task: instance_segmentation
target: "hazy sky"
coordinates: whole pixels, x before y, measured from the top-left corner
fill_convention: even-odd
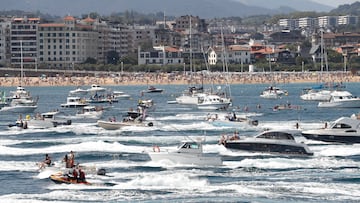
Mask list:
[[[337,7],[339,5],[346,4],[350,4],[360,0],[312,0],[312,1],[321,3],[322,4],[328,5],[333,7]]]

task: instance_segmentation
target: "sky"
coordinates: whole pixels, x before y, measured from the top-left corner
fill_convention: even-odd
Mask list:
[[[327,5],[334,7],[336,7],[343,4],[350,4],[360,0],[313,0],[311,1],[317,2],[322,4]]]

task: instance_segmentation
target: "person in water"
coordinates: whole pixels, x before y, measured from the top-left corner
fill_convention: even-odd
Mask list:
[[[48,166],[51,166],[52,160],[51,162],[51,157],[47,154],[46,153],[44,161],[40,163],[40,169],[44,168]]]
[[[81,168],[79,168],[79,172],[78,181],[80,183],[86,182],[85,173]]]

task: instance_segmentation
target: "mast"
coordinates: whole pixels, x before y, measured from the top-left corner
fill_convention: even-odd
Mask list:
[[[22,44],[22,40],[20,40],[20,59],[21,57],[20,61],[21,69],[20,82],[20,86],[22,86],[23,74],[23,53]]]

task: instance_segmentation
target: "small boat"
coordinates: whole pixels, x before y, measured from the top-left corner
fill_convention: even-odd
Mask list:
[[[7,126],[12,127],[18,127],[26,129],[28,128],[33,129],[42,129],[60,126],[65,125],[71,125],[72,121],[71,120],[61,119],[57,119],[56,116],[59,112],[57,111],[50,111],[52,112],[41,113],[43,114],[38,114],[33,118],[32,119],[30,115],[26,115],[25,119],[19,118],[14,124],[10,124]]]
[[[220,96],[213,94],[202,94],[202,95],[198,97],[198,101],[197,105],[198,109],[207,110],[226,110],[230,106],[231,102],[225,98],[221,98]]]
[[[149,87],[146,92],[149,93],[159,93],[163,92],[163,89],[160,89],[153,86],[149,86]]]
[[[96,106],[84,106],[81,111],[77,112],[75,116],[79,118],[94,118],[98,119],[102,116],[104,109],[104,108]]]
[[[306,144],[296,142],[294,136],[295,132],[289,131],[269,130],[263,132],[252,138],[241,138],[236,134],[228,138],[222,136],[219,142],[227,148],[231,150],[237,150],[254,152],[273,153],[277,154],[294,155],[313,155],[313,153]]]
[[[276,99],[281,98],[283,95],[287,95],[287,91],[283,90],[277,87],[271,86],[267,88],[260,94],[260,97],[268,99]]]
[[[232,113],[230,115],[230,113],[225,116],[221,117],[220,118],[218,114],[211,114],[209,113],[206,118],[207,121],[211,122],[214,126],[221,127],[240,127],[245,125],[256,126],[258,125],[258,120],[253,119],[247,116],[239,116],[234,112]]]
[[[70,96],[68,97],[67,98],[67,102],[60,105],[61,107],[68,108],[80,108],[86,106],[87,106],[90,104],[83,99],[79,97],[74,96]]]
[[[301,134],[308,139],[316,140],[326,142],[335,142],[351,144],[354,143],[360,143],[360,120],[356,117],[341,117],[336,120],[327,124],[329,123],[325,123],[325,128],[308,130],[302,131]]]
[[[189,165],[212,166],[217,166],[222,165],[222,158],[216,153],[203,153],[203,142],[201,141],[188,140],[184,140],[179,145],[176,150],[170,151],[161,149],[157,146],[153,146],[153,152],[147,152],[152,161],[168,160],[174,163],[179,164]]]
[[[286,110],[300,110],[302,109],[301,106],[297,105],[293,105],[289,103],[285,104],[276,105],[273,107],[273,111]]]
[[[54,183],[59,184],[76,184],[91,185],[91,183],[87,181],[83,181],[79,182],[76,178],[71,177],[68,175],[61,172],[58,173],[50,175],[50,178]]]
[[[80,88],[82,87],[78,87],[74,90],[70,90],[69,93],[71,95],[85,95],[89,92],[85,89]]]
[[[100,92],[105,92],[106,90],[106,88],[102,87],[101,86],[96,84],[92,84],[91,86],[92,87],[86,90],[91,93]]]
[[[350,92],[346,91],[341,91],[335,90],[337,91],[333,91],[330,95],[330,100],[328,101],[320,102],[318,103],[318,107],[326,107],[345,108],[360,108],[360,98],[358,97],[353,96]]]
[[[126,92],[118,91],[113,91],[112,94],[114,98],[119,99],[130,99],[131,96],[130,95],[125,93]]]
[[[153,126],[153,123],[151,122],[136,121],[124,120],[119,122],[115,121],[112,121],[98,120],[97,123],[98,126],[104,129],[109,130],[116,130],[120,129],[124,127],[133,126],[145,126],[143,127],[149,126],[149,127]]]

